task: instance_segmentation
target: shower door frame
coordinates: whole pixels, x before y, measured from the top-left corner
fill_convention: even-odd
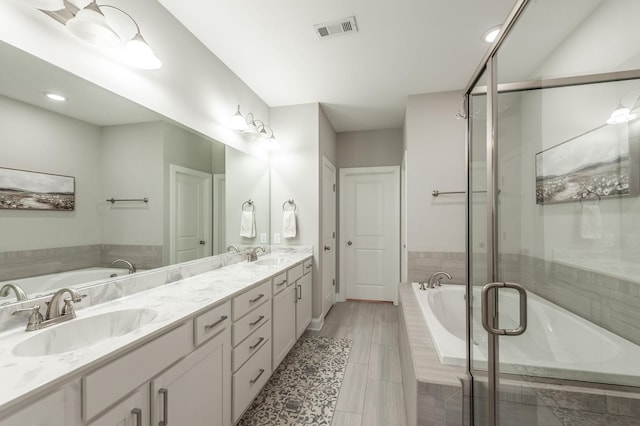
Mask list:
[[[499,279],[498,268],[498,247],[497,243],[498,221],[498,155],[498,95],[505,93],[584,85],[636,79],[640,79],[640,70],[622,71],[502,84],[497,83],[497,56],[500,47],[528,5],[533,0],[519,0],[509,16],[502,31],[483,58],[465,89],[463,105],[466,121],[465,149],[466,161],[466,210],[467,294],[472,295],[473,284],[470,272],[472,259],[471,250],[472,217],[470,211],[472,201],[471,160],[472,126],[471,96],[485,94],[486,98],[486,152],[487,156],[486,179],[487,186],[486,211],[487,215],[486,222],[487,243],[486,247],[487,261],[487,283],[493,283]],[[488,395],[488,426],[499,426],[498,398],[500,381],[499,358],[499,336],[488,332],[488,354],[487,367]],[[470,420],[474,424],[474,378],[472,342],[473,334],[472,297],[467,297],[467,370],[471,378],[470,393]],[[487,86],[475,87],[479,80],[486,74]],[[498,295],[494,291],[494,297],[489,300],[491,304]]]

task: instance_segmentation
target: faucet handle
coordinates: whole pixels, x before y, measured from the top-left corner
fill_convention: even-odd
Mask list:
[[[12,315],[16,315],[20,313],[28,312],[30,314],[26,328],[27,331],[32,331],[38,329],[40,324],[44,320],[43,316],[40,311],[40,305],[35,305],[29,308],[24,308],[18,309],[12,312]]]

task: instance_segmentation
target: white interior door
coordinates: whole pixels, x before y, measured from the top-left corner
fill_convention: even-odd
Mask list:
[[[336,230],[336,173],[335,166],[327,159],[323,156],[323,168],[322,177],[323,181],[322,190],[322,245],[323,249],[322,254],[322,266],[323,310],[325,316],[336,301],[335,283],[336,273],[336,252],[335,248]]]
[[[212,254],[220,254],[226,252],[226,198],[226,181],[225,174],[213,174],[213,245]]]
[[[212,191],[212,175],[172,164],[170,170],[170,260],[172,264],[196,259],[211,255],[212,245],[211,237],[212,215],[211,195]]]
[[[340,267],[341,287],[346,287],[347,299],[390,301],[397,303],[397,287],[400,275],[400,171],[398,166],[340,169],[340,235],[341,244]]]

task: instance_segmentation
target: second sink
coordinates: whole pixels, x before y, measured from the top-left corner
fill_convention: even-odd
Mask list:
[[[149,309],[130,309],[109,312],[85,318],[77,318],[38,332],[15,346],[12,351],[17,356],[42,356],[58,354],[89,346],[111,338],[127,334],[151,322],[157,315],[156,311]]]
[[[272,258],[267,258],[263,259],[253,262],[255,265],[268,266],[276,266],[284,264],[287,260],[287,259],[279,257],[270,257]]]

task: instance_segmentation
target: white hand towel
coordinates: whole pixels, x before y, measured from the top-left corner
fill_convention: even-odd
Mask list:
[[[602,239],[602,222],[600,209],[599,205],[592,205],[582,204],[582,210],[580,228],[580,234],[583,239]]]
[[[240,225],[240,237],[252,238],[256,237],[255,216],[253,211],[243,211],[242,213]]]
[[[295,211],[292,210],[288,211],[283,211],[283,238],[295,238],[297,233],[296,224],[296,218]]]

